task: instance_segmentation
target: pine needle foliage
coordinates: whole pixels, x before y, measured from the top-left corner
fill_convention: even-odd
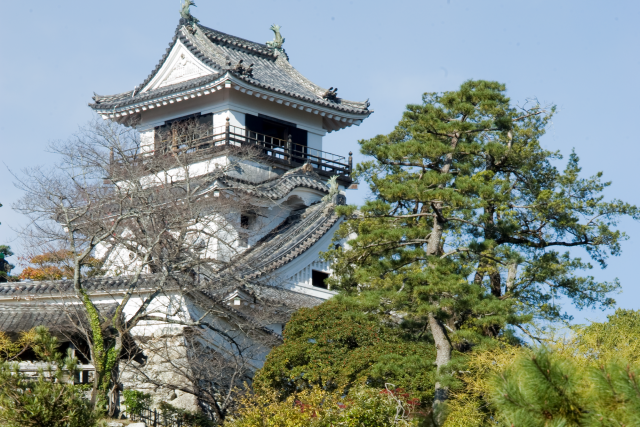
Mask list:
[[[515,425],[524,427],[545,426],[589,427],[594,426],[629,426],[640,425],[640,368],[632,366],[624,361],[613,361],[598,367],[584,368],[572,358],[552,352],[546,349],[539,349],[532,353],[522,355],[507,369],[494,377],[490,389],[491,399],[497,410],[497,418],[506,425]]]
[[[613,314],[608,316],[608,322],[593,322],[587,325],[579,325],[572,327],[573,335],[570,340],[562,345],[562,351],[576,355],[576,361],[585,365],[598,365],[619,359],[624,360],[633,365],[638,365],[640,361],[640,310],[629,310],[619,309]]]
[[[3,362],[0,366],[0,424],[9,427],[90,427],[96,424],[96,415],[92,412],[90,402],[84,398],[82,391],[74,386],[72,378],[77,372],[77,360],[69,355],[63,356],[58,350],[58,342],[45,327],[40,326],[35,329],[35,335],[32,348],[38,358],[45,363],[36,377],[28,377],[19,371],[18,363]]]
[[[465,368],[456,374],[463,385],[451,391],[450,398],[447,403],[447,417],[443,427],[477,427],[495,425],[494,418],[495,418],[494,409],[489,403],[489,392],[492,378],[496,375],[512,366],[515,360],[528,349],[521,346],[506,342],[499,342],[489,348],[477,348],[465,355]]]
[[[601,282],[583,273],[594,267],[568,248],[581,248],[601,269],[606,267],[608,257],[619,255],[626,234],[616,227],[622,217],[640,218],[639,208],[620,200],[605,201],[604,192],[611,183],[602,180],[602,172],[584,179],[577,154],[571,153],[563,170],[555,166],[562,157],[559,152],[543,149],[540,141],[555,112],[555,106],[544,107],[535,102],[519,106],[512,103],[503,84],[487,81],[466,81],[457,91],[424,94],[422,104],[409,106],[393,132],[360,141],[361,152],[372,159],[356,166],[355,179],[367,182],[374,197],[357,210],[354,205],[338,208],[347,218],[334,238],[348,242],[328,252],[325,257],[333,262],[336,273],[330,285],[350,295],[376,294],[382,311],[402,316],[405,323],[422,324],[425,331],[430,331],[436,350],[437,377],[434,408],[445,400],[448,386],[458,365],[455,349],[469,348],[499,336],[512,324],[530,335],[526,324],[536,319],[565,322],[571,319],[555,301],[563,296],[578,308],[611,308],[615,302],[609,295],[620,287],[617,280]]]
[[[605,414],[612,419],[624,419],[629,403],[622,405],[621,402],[632,402],[635,398],[628,388],[636,386],[630,380],[640,366],[640,353],[638,349],[640,341],[640,311],[619,309],[604,322],[596,322],[586,325],[578,325],[571,327],[569,336],[550,334],[544,337],[548,355],[552,360],[563,360],[578,377],[573,378],[581,384],[576,398],[581,402],[581,408],[591,413]],[[509,374],[511,383],[517,377],[524,383],[530,381],[521,376],[524,371],[521,364],[534,354],[531,349],[525,346],[505,342],[486,348],[476,348],[465,355],[465,369],[455,374],[464,385],[452,391],[448,406],[448,414],[444,427],[477,427],[494,425],[505,408],[490,404],[495,389],[496,377],[500,385]],[[625,390],[623,398],[617,388]],[[536,388],[536,392],[541,393],[543,389]],[[546,412],[553,412],[548,407]],[[635,424],[622,422],[627,425]]]

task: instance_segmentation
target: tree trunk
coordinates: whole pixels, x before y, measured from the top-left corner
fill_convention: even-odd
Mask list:
[[[428,314],[429,325],[435,342],[436,350],[436,356],[437,374],[440,375],[442,367],[450,363],[452,347],[444,325],[441,321],[437,319],[433,313]],[[442,239],[445,224],[442,213],[443,202],[433,202],[431,206],[435,214],[430,238],[427,244],[427,256],[436,256],[441,253],[443,244]],[[442,425],[445,419],[444,403],[446,402],[448,395],[448,387],[437,381],[435,385],[434,401],[433,402],[434,421],[437,426]],[[453,151],[457,148],[458,137],[457,135],[452,139],[451,146],[451,152],[446,155],[444,164],[441,170],[441,174],[449,174],[453,161]],[[444,189],[444,183],[437,186],[441,189]]]
[[[501,283],[501,279],[500,272],[497,267],[494,267],[494,270],[489,274],[490,282],[490,286],[492,295],[499,297],[502,295]]]
[[[436,350],[436,356],[437,376],[442,375],[442,368],[448,364],[451,360],[452,347],[444,326],[433,314],[429,314],[428,318],[431,331],[435,342]],[[445,418],[444,405],[448,397],[448,386],[442,385],[438,378],[435,385],[435,391],[433,405],[434,420],[435,424],[439,426],[443,423]]]
[[[506,287],[505,294],[513,290],[513,289],[517,275],[518,266],[517,262],[512,264],[508,265],[508,271],[506,283]]]

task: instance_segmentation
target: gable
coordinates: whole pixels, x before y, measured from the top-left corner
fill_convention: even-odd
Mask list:
[[[223,300],[225,302],[229,305],[241,306],[243,302],[245,305],[254,303],[254,298],[250,295],[246,293],[239,289],[236,289],[235,291],[225,297]]]
[[[170,53],[162,66],[153,78],[141,92],[141,93],[205,76],[215,74],[217,74],[217,71],[206,65],[196,58],[182,42],[178,40],[173,47]]]

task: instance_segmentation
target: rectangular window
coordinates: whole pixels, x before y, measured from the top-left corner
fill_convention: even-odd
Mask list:
[[[312,270],[312,286],[325,289],[328,289],[328,285],[324,281],[329,278],[329,274],[327,273],[315,270]]]
[[[171,150],[178,150],[192,149],[199,150],[211,147],[211,145],[208,137],[212,135],[213,129],[213,119],[212,114],[206,114],[197,113],[166,121],[163,125],[155,127],[154,132],[155,152],[158,154],[163,154]]]
[[[260,114],[256,116],[245,114],[245,127],[250,131],[248,134],[249,138],[257,140],[257,142],[267,143],[268,148],[281,147],[285,147],[288,140],[290,137],[293,144],[292,148],[293,160],[298,163],[302,163],[306,160],[308,136],[307,131],[302,129],[297,128],[296,124]]]

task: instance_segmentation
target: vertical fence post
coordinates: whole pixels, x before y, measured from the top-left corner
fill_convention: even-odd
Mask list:
[[[352,171],[353,165],[353,161],[352,154],[353,154],[350,150],[348,160],[348,172],[351,173]]]
[[[286,148],[288,163],[291,164],[292,160],[292,146],[293,146],[291,134],[290,136],[289,134],[286,146]]]
[[[230,143],[230,118],[228,117],[226,118],[225,129],[225,145],[231,144]]]
[[[154,409],[154,416],[153,425],[154,427],[158,427],[157,418],[157,409]]]

